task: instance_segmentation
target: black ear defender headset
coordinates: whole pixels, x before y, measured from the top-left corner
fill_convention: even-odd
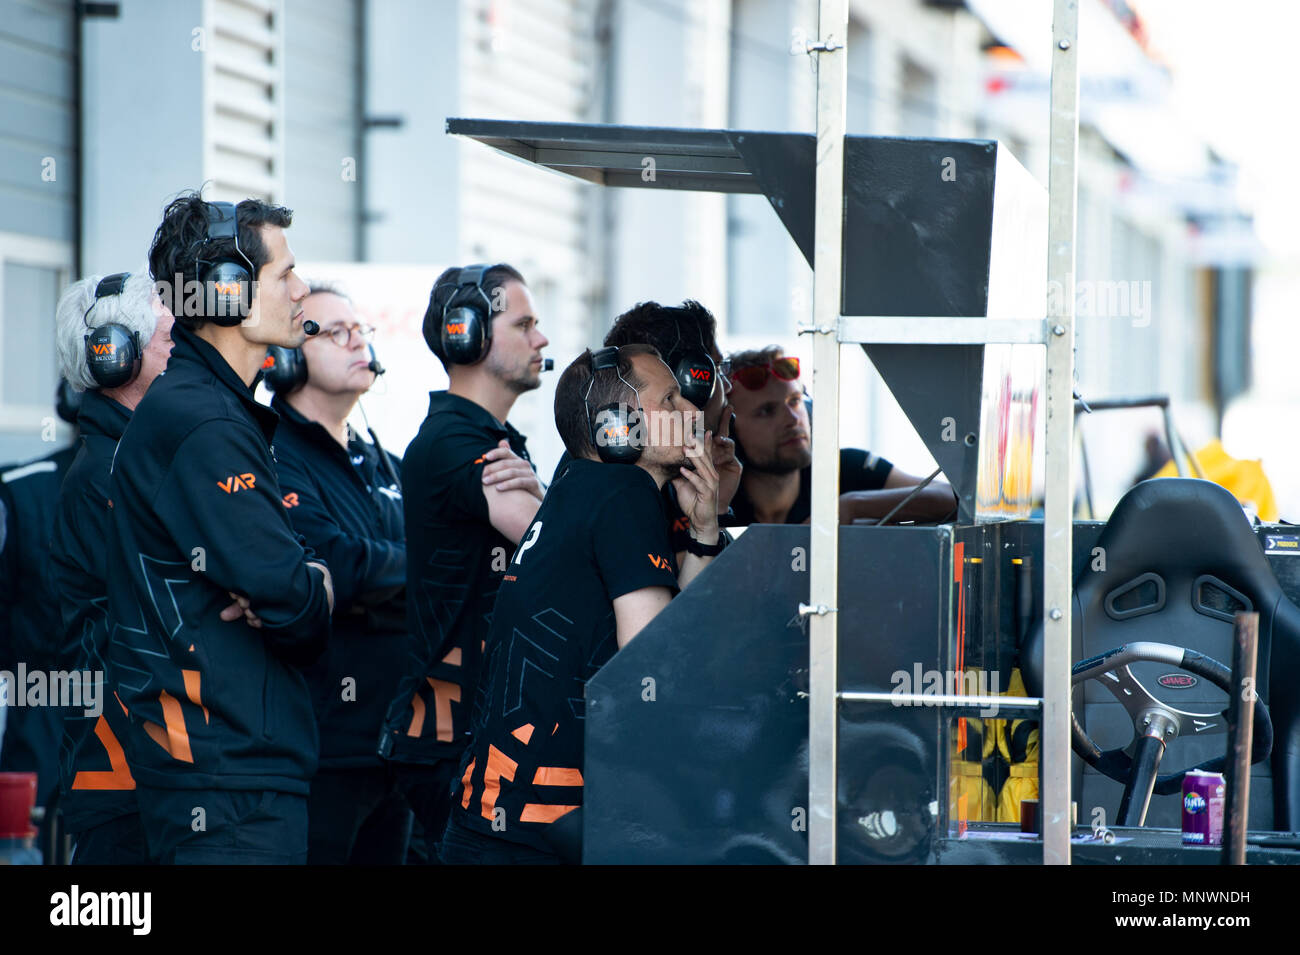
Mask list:
[[[238,325],[250,314],[256,270],[239,246],[236,206],[229,202],[206,202],[208,220],[206,236],[196,257],[197,278],[203,285],[205,318],[222,327],[233,327]],[[203,257],[210,244],[224,239],[233,239],[234,254],[225,253],[209,258]],[[210,303],[212,314],[206,314]]]
[[[639,392],[618,372],[619,348],[613,345],[594,351],[591,356],[591,376],[584,398],[589,427],[589,437],[601,461],[606,463],[635,464],[643,452],[643,441],[634,440],[634,431],[641,426],[643,412],[639,409],[628,409],[625,403],[617,402],[602,406],[593,417],[589,399],[596,375],[612,368],[621,381],[639,397]]]
[[[308,372],[305,357],[301,349],[274,345],[269,347],[262,367],[263,380],[272,391],[286,396],[306,384]],[[379,455],[380,464],[391,484],[401,490],[401,480],[374,429],[370,425],[363,405],[358,401],[370,437]],[[370,358],[368,369],[378,377],[387,371],[377,358],[373,344],[368,346]]]
[[[700,338],[698,346],[687,343],[683,345],[681,333],[681,320],[676,318],[677,341],[668,354],[666,361],[677,380],[682,397],[702,411],[707,404],[712,393],[717,374],[716,364],[704,347],[701,330],[697,327]]]
[[[268,347],[267,356],[262,365],[263,381],[273,391],[280,394],[287,395],[303,386],[307,382],[308,372],[305,356],[300,348],[290,348],[272,345]],[[378,377],[387,371],[378,360],[372,343],[368,347],[370,358],[368,369]]]
[[[121,272],[106,276],[97,283],[93,300],[82,317],[90,331],[84,337],[85,356],[89,374],[100,388],[114,388],[126,385],[138,375],[142,360],[143,350],[138,332],[129,329],[121,323],[114,322],[91,326],[87,317],[101,299],[121,294],[131,273]]]
[[[456,288],[443,309],[440,331],[440,343],[447,363],[466,365],[476,364],[485,358],[490,348],[492,335],[492,302],[482,284],[485,275],[498,265],[474,264],[461,269],[456,282]]]

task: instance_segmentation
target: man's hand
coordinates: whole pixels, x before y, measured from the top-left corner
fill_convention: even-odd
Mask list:
[[[316,568],[322,572],[323,582],[326,591],[329,611],[332,615],[334,608],[334,594],[332,584],[332,577],[331,573],[326,565],[318,562],[310,561],[305,566]]]
[[[248,598],[232,592],[227,592],[234,602],[220,612],[220,619],[226,622],[233,622],[243,616],[250,627],[262,628],[262,621],[251,609],[250,602]]]
[[[725,412],[719,433],[712,437],[713,464],[719,475],[718,498],[718,510],[720,514],[727,512],[741,481],[743,466],[735,455],[735,442],[731,437],[731,432],[734,427],[735,417],[734,412]]]
[[[506,439],[502,439],[498,446],[484,455],[485,464],[482,480],[484,485],[492,485],[497,492],[518,489],[524,490],[540,500],[544,497],[545,489],[529,462],[515,454]]]
[[[682,467],[679,475],[671,480],[677,495],[678,503],[690,523],[690,533],[696,540],[709,545],[716,543],[718,538],[718,498],[719,476],[713,461],[713,450],[714,444],[712,432],[706,432],[702,441],[696,438],[692,432],[687,435],[686,455],[695,468]]]

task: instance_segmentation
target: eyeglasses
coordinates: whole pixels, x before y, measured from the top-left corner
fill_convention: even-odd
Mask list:
[[[733,371],[731,375],[732,380],[751,390],[758,390],[765,386],[769,378],[774,375],[778,380],[791,381],[798,379],[800,374],[800,365],[798,357],[781,357],[760,365],[747,366]]]
[[[358,323],[351,326],[340,324],[335,326],[328,331],[329,338],[339,347],[346,347],[350,344],[354,330],[358,334],[364,343],[368,344],[373,341],[375,330],[373,326]]]

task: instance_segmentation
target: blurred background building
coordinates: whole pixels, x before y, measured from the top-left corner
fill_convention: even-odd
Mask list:
[[[607,189],[581,183],[444,135],[447,116],[813,132],[815,66],[801,44],[816,35],[816,0],[117,0],[0,0],[0,460],[17,460],[51,450],[41,439],[55,390],[53,313],[59,290],[77,275],[144,268],[148,243],[167,197],[207,181],[209,198],[266,197],[296,210],[290,241],[305,276],[340,279],[381,332],[377,345],[391,374],[366,404],[387,445],[402,449],[425,413],[425,392],[446,383],[418,332],[430,285],[443,266],[477,260],[509,260],[528,277],[558,367],[600,339],[613,316],[638,300],[698,298],[718,315],[725,348],[779,344],[809,358],[794,328],[811,314],[811,272],[762,197]],[[1085,398],[1169,394],[1191,445],[1219,434],[1228,405],[1252,384],[1252,330],[1279,327],[1277,313],[1262,315],[1253,288],[1263,250],[1234,168],[1168,107],[1178,79],[1133,1],[1081,0],[1081,116],[1077,277],[1078,331],[1078,388]],[[1050,3],[1039,0],[853,0],[849,36],[849,131],[873,135],[1001,139],[1046,187]],[[842,444],[870,447],[915,474],[930,471],[931,460],[860,349],[844,349]],[[1099,509],[1109,508],[1143,466],[1143,437],[1158,425],[1157,415],[1131,411],[1084,422]],[[551,419],[552,380],[513,414],[547,477],[561,450]],[[1295,518],[1300,502],[1280,480],[1274,477],[1283,512]]]

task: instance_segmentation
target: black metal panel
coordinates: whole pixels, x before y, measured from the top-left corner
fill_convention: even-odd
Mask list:
[[[806,829],[797,826],[797,810],[807,805],[807,638],[797,616],[797,604],[808,599],[807,527],[755,526],[748,531],[589,682],[587,689],[584,815],[584,861],[591,863],[643,863],[806,862]]]
[[[892,692],[896,689],[922,693],[914,674],[951,670],[950,653],[952,569],[952,528],[848,527],[841,532],[839,611],[839,672],[842,691]],[[838,751],[838,862],[843,863],[924,863],[931,857],[947,797],[945,714],[939,708],[894,706],[890,703],[843,702],[840,708]],[[879,820],[888,812],[891,824],[882,828]],[[910,681],[906,685],[894,676],[901,672]]]
[[[766,196],[810,267],[814,265],[815,176],[816,139],[810,134],[768,133],[730,133],[733,143],[757,181],[758,190]]]
[[[967,345],[934,345],[920,346],[876,344],[862,346],[875,367],[959,497],[959,521],[966,523],[974,521],[978,475],[980,416],[982,390],[984,347]],[[953,432],[946,433],[946,421],[953,418]]]
[[[807,527],[754,525],[588,684],[585,764],[584,861],[638,863],[804,862],[807,852],[807,637],[796,610],[808,594]],[[841,562],[853,584],[841,592],[841,675],[845,689],[890,689],[895,669],[946,669],[951,529],[848,527],[841,530]],[[841,862],[919,862],[931,857],[937,821],[929,808],[946,786],[940,712],[930,708],[899,708],[884,704],[844,704],[840,726]],[[892,840],[871,839],[864,821],[883,809],[893,813],[900,832]]]
[[[845,219],[843,265],[843,315],[984,316],[987,306],[995,177],[996,143],[991,141],[933,140],[848,136],[845,143]],[[943,178],[949,168],[954,179]]]
[[[669,128],[448,118],[446,129],[449,134],[465,135],[528,162],[601,185],[719,192],[755,193],[761,190],[731,141],[729,131]],[[653,176],[645,160],[653,159]]]

